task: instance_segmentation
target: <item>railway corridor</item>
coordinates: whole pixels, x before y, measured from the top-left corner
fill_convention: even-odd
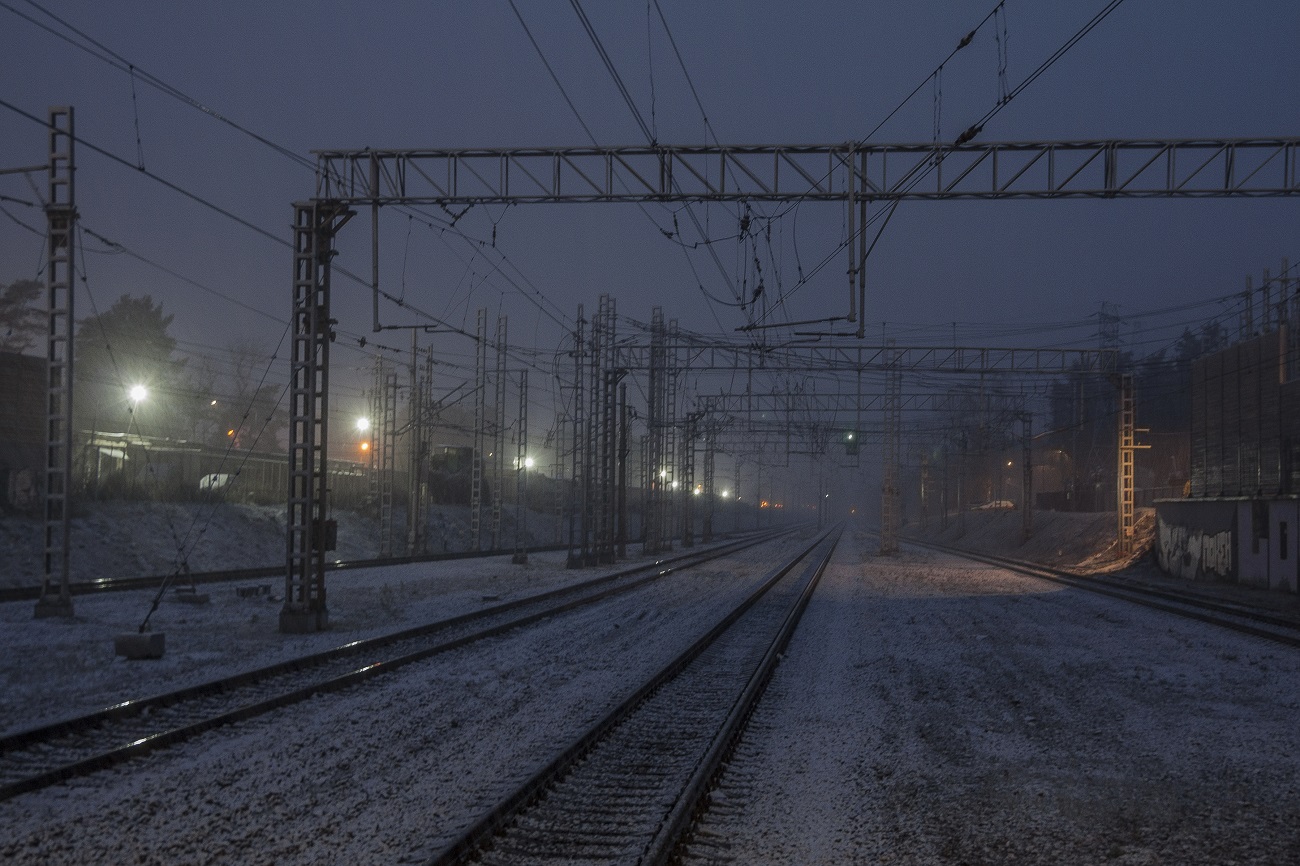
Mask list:
[[[933,863],[1296,864],[1300,844],[1300,653],[1290,648],[941,554],[906,549],[900,557],[876,558],[872,539],[846,531],[687,848],[687,862],[752,864]],[[741,557],[413,665],[396,674],[206,734],[138,761],[0,803],[0,861],[19,863],[427,863],[452,837],[696,637],[760,581],[765,562]]]

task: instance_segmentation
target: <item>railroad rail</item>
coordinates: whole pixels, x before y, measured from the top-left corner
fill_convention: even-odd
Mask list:
[[[762,694],[838,542],[841,528],[823,535],[773,572],[728,616],[520,786],[466,829],[432,861],[439,866],[478,863],[506,866],[552,862],[631,862],[655,864],[668,862],[702,806],[704,798]]]
[[[1014,559],[973,552],[932,542],[906,538],[907,543],[999,567],[1021,574],[1058,584],[1088,591],[1291,646],[1300,647],[1300,618],[1264,609],[1177,591],[1133,580],[1095,575],[1084,575]]]
[[[0,801],[103,769],[190,739],[213,728],[248,719],[317,695],[340,690],[419,661],[635,589],[685,569],[748,550],[794,531],[786,530],[630,567],[570,585],[387,635],[361,641],[161,695],[120,703],[87,715],[0,737]]]

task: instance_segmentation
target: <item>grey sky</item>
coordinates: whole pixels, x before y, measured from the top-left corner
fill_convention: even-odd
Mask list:
[[[135,64],[246,127],[302,155],[314,148],[576,145],[588,142],[506,1],[401,3],[49,3],[47,8]],[[885,321],[902,343],[948,340],[955,320],[963,342],[1093,344],[1086,322],[1108,300],[1129,314],[1237,293],[1248,275],[1299,257],[1296,201],[971,202],[903,204],[868,263],[870,335]],[[1294,47],[1300,9],[1292,0],[1246,0],[1236,3],[1129,0],[990,123],[980,141],[1295,135],[1300,131],[1300,63]],[[717,136],[724,143],[837,143],[863,137],[995,6],[988,2],[659,2]],[[663,207],[573,205],[475,209],[457,227],[497,246],[484,252],[392,213],[384,217],[385,287],[416,305],[471,330],[476,307],[509,312],[512,341],[553,352],[560,329],[496,270],[518,267],[513,281],[567,316],[605,291],[617,296],[620,313],[645,320],[656,303],[693,330],[730,332],[745,321],[738,310],[706,302],[690,264],[713,296],[727,296],[726,282],[704,251],[688,254],[660,232],[673,218]],[[50,103],[76,106],[78,135],[135,162],[137,115],[145,167],[288,240],[292,201],[311,195],[310,172],[144,83],[124,75],[0,7],[0,98],[42,117]],[[269,315],[256,317],[145,265],[87,242],[87,275],[96,303],[104,306],[124,292],[153,294],[177,317],[172,331],[195,353],[248,337],[274,347],[290,304],[290,251],[84,149],[79,152],[78,203],[84,226]],[[584,6],[646,120],[663,143],[702,143],[706,129],[657,17],[645,2],[588,2]],[[515,0],[581,115],[601,144],[645,143],[568,2]],[[1104,0],[1007,0],[1008,82],[1014,87],[1105,5]],[[761,248],[767,285],[787,285],[833,250],[843,233],[842,207],[808,204],[772,224],[772,245]],[[995,27],[989,25],[944,68],[940,131],[950,141],[997,99]],[[846,265],[839,256],[786,302],[792,318],[842,314]],[[0,281],[33,276],[40,261],[41,241],[0,214]],[[40,126],[0,108],[5,167],[41,163],[45,145]],[[935,123],[935,88],[926,86],[874,141],[930,141]],[[370,331],[369,297],[364,287],[339,280],[335,301],[342,329],[357,336]],[[715,247],[732,281],[752,280],[752,249],[727,240]],[[340,239],[342,266],[368,274],[368,231],[360,226]],[[717,238],[736,235],[737,208],[717,205],[696,212]],[[1127,331],[1210,316],[1223,308],[1214,306],[1125,324]],[[1081,323],[1074,329],[1034,328],[1029,335],[971,323]],[[0,195],[31,200],[31,190],[19,176],[3,176]],[[8,213],[39,228],[40,211],[5,201]],[[385,323],[411,322],[408,312],[386,305]],[[341,351],[339,364],[362,370],[365,356]],[[447,337],[446,352],[467,358],[465,342]],[[18,11],[41,17],[25,0],[4,0]],[[404,347],[407,337],[385,334],[383,341]]]

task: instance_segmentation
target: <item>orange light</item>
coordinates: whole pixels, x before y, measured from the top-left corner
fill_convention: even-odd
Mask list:
[[[360,445],[360,449],[363,451],[368,451],[370,447],[370,442],[362,442]]]
[[[766,500],[762,500],[760,503],[760,508],[765,509],[770,507],[770,503]]]
[[[235,429],[229,429],[227,433],[228,438],[229,437],[233,437],[235,433]]]

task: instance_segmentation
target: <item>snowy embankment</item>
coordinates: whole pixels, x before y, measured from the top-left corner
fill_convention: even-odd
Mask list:
[[[72,581],[174,574],[183,564],[194,572],[283,565],[285,555],[285,507],[227,503],[117,502],[83,502],[71,520],[70,569]],[[39,586],[43,569],[43,524],[37,518],[5,515],[0,522],[0,586]],[[472,550],[470,509],[465,506],[436,506],[428,516],[427,548],[430,553]],[[378,520],[361,514],[341,511],[334,514],[339,523],[338,548],[332,555],[342,561],[378,557],[380,533]],[[531,513],[527,516],[530,545],[554,544],[556,516]],[[513,507],[501,512],[506,544],[513,544],[515,519]],[[405,540],[404,520],[399,513],[396,530],[399,542]]]
[[[1155,527],[1154,508],[1137,509],[1136,538],[1133,555],[1120,559],[1117,548],[1117,518],[1115,512],[1062,512],[1037,510],[1033,512],[1030,538],[1024,537],[1024,516],[1021,510],[975,510],[949,514],[945,525],[938,517],[929,517],[924,526],[914,519],[901,528],[903,535],[968,550],[1064,568],[1078,568],[1088,571],[1110,571],[1131,565],[1149,553]]]

